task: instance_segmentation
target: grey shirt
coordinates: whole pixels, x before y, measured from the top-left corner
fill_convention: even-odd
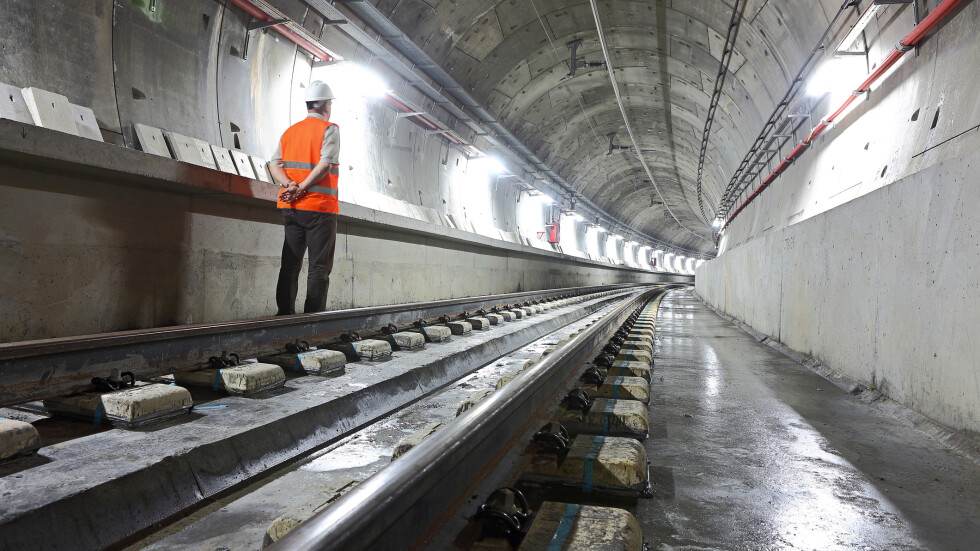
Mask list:
[[[326,163],[335,165],[339,163],[340,137],[337,125],[331,125],[325,130],[321,147],[321,157],[318,163]],[[277,144],[277,147],[270,162],[276,166],[282,166],[282,161],[281,144]],[[318,113],[311,113],[307,116],[323,120],[328,120]]]

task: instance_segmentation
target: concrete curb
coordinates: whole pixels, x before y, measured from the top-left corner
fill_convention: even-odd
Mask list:
[[[894,418],[904,424],[924,434],[941,445],[945,449],[955,452],[980,466],[980,442],[963,433],[954,430],[928,417],[905,406],[877,390],[869,388],[862,383],[841,372],[823,364],[815,358],[792,349],[783,344],[773,337],[760,332],[739,320],[713,307],[692,289],[692,295],[710,310],[762,343],[790,358],[827,380],[839,388]]]

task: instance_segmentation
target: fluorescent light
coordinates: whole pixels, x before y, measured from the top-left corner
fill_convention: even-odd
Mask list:
[[[808,79],[806,94],[812,97],[820,97],[829,93],[834,101],[852,92],[855,84],[866,72],[864,65],[863,57],[854,56],[827,59]]]
[[[721,227],[722,225],[722,220],[717,218],[712,222],[712,227],[716,229]]]
[[[542,193],[535,197],[540,201],[543,206],[551,205],[555,203],[555,200],[546,194]]]
[[[481,170],[489,174],[503,174],[508,172],[506,167],[496,156],[485,156],[472,159],[468,162],[473,163],[474,168]]]
[[[836,49],[837,52],[842,52],[850,49],[867,26],[884,6],[875,2],[871,2],[864,10],[861,14],[858,20],[851,28],[849,32]]]
[[[327,83],[338,100],[360,97],[380,97],[386,94],[390,89],[386,82],[374,71],[367,67],[351,61],[343,61],[313,68],[311,75],[312,80],[321,80]]]

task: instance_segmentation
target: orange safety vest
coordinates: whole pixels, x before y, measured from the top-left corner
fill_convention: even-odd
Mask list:
[[[294,182],[301,183],[306,179],[319,162],[324,134],[328,127],[336,124],[314,117],[309,117],[289,127],[283,135],[280,144],[282,156],[282,165],[288,177]],[[339,189],[338,185],[339,171],[338,165],[331,165],[326,177],[309,188],[303,196],[290,204],[277,199],[277,207],[328,213],[339,213]]]

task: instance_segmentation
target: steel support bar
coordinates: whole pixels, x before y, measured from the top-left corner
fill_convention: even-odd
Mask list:
[[[243,358],[273,352],[298,338],[316,344],[350,330],[364,331],[390,324],[409,324],[415,320],[544,298],[626,288],[633,285],[612,285],[535,291],[396,305],[339,310],[328,312],[210,324],[202,324],[0,344],[0,406],[7,406],[88,389],[92,378],[107,376],[113,368],[133,372],[138,379],[201,367],[212,356],[226,351],[239,353]]]
[[[431,531],[434,523],[448,515],[469,491],[515,440],[541,420],[536,417],[543,406],[549,405],[574,375],[574,370],[599,350],[607,337],[635,308],[663,290],[650,290],[622,303],[596,323],[517,376],[512,382],[498,390],[401,457],[362,483],[328,508],[309,519],[268,549],[272,551],[373,550],[392,550],[419,547],[423,536]]]

